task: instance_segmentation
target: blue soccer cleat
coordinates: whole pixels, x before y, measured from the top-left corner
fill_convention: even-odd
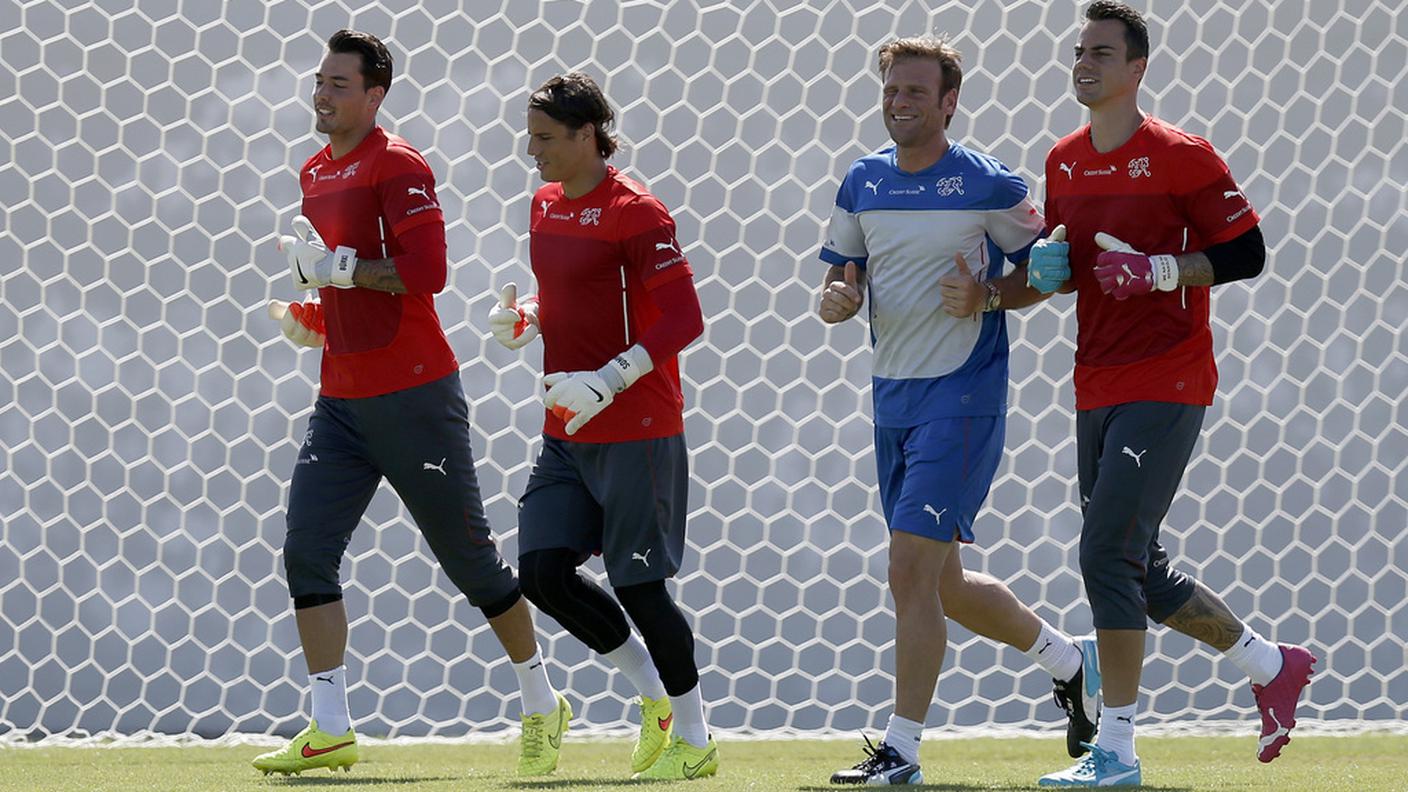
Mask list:
[[[1131,765],[1122,764],[1114,752],[1104,750],[1092,744],[1082,746],[1091,752],[1079,762],[1066,770],[1042,776],[1037,784],[1043,787],[1076,787],[1081,788],[1100,787],[1141,786],[1141,766],[1138,759]]]

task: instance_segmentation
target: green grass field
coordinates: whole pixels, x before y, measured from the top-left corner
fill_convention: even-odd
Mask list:
[[[630,745],[623,741],[579,741],[566,744],[559,773],[546,779],[520,780],[513,775],[516,745],[366,746],[361,761],[351,772],[315,771],[299,777],[261,776],[247,762],[262,749],[242,747],[0,749],[0,789],[30,792],[220,792],[250,790],[380,790],[384,792],[477,792],[481,790],[574,790],[616,791],[639,784],[628,780],[625,770]],[[1408,736],[1299,737],[1274,764],[1263,766],[1254,759],[1255,738],[1247,737],[1180,737],[1142,738],[1139,743],[1146,787],[1165,790],[1314,790],[1318,792],[1408,790]],[[929,790],[1006,790],[1035,788],[1035,777],[1068,764],[1061,739],[999,739],[933,740],[925,744],[922,758]],[[721,774],[716,778],[688,783],[690,791],[727,790],[825,790],[830,772],[859,758],[857,742],[844,740],[804,741],[721,741]]]

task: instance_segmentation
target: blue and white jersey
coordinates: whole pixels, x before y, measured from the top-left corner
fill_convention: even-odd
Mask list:
[[[955,255],[962,253],[974,274],[986,280],[1004,275],[1007,261],[1022,263],[1045,226],[1024,181],[999,161],[953,142],[945,155],[932,167],[913,174],[898,169],[893,146],[856,160],[840,186],[820,259],[838,267],[851,260],[866,270],[871,341],[874,348],[873,391],[877,427],[908,427],[947,417],[1005,415],[1008,378],[1008,346],[1004,314],[999,311],[961,320],[942,311],[939,279],[956,269]]]

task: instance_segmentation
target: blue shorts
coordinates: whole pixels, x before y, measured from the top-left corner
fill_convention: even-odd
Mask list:
[[[1005,441],[1005,417],[1001,416],[941,418],[915,427],[897,428],[875,427],[876,455],[880,493],[885,519],[891,531],[901,531],[943,541],[974,542],[972,523],[987,496],[1000,459]]]

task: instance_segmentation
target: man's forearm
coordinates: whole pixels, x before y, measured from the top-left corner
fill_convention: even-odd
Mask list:
[[[1029,285],[1027,278],[1027,264],[1024,262],[1016,267],[1012,273],[990,281],[998,288],[1000,296],[999,309],[1021,309],[1046,300],[1052,295],[1043,293]]]
[[[1210,286],[1214,284],[1214,275],[1211,261],[1205,253],[1201,252],[1183,254],[1175,256],[1179,271],[1179,278],[1178,283],[1179,287],[1194,286]]]
[[[396,294],[406,294],[408,290],[396,269],[394,259],[381,259],[373,260],[363,259],[358,261],[353,276],[353,282],[355,286]]]

